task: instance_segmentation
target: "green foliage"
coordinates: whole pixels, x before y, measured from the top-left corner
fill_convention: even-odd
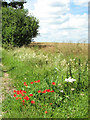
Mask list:
[[[17,48],[13,50],[8,50],[8,52],[5,50],[2,51],[3,57],[2,56],[3,65],[7,68],[3,68],[3,70],[7,69],[7,73],[9,73],[9,77],[12,78],[11,83],[12,83],[12,87],[10,92],[5,97],[5,101],[4,99],[3,104],[2,111],[4,112],[3,117],[6,118],[17,118],[17,116],[20,116],[20,118],[88,118],[88,64],[87,59],[83,58],[79,56],[79,58],[75,57],[73,58],[74,55],[67,60],[67,57],[63,54],[62,56],[61,53],[54,53],[52,54],[48,52],[43,51],[38,48],[38,50],[29,48],[21,47],[23,48]],[[23,98],[20,93],[20,96],[15,93],[18,96],[22,98],[21,100],[15,100],[17,99],[13,97],[13,89],[18,90],[25,90],[27,93],[24,95],[30,97],[29,101],[25,101],[25,102],[24,106],[22,103]],[[73,78],[77,81],[74,82],[66,82],[65,79],[70,77],[71,73]],[[38,90],[44,91],[46,89],[50,89],[50,91],[54,90],[54,92],[38,93]],[[35,104],[31,104],[31,100],[35,100]],[[28,86],[24,86],[24,82],[26,82]],[[39,80],[41,81],[38,83],[33,82],[36,81]],[[53,85],[52,82],[56,82],[56,85]],[[48,60],[48,64],[44,61]],[[28,94],[33,94],[33,96],[29,96],[30,95]],[[45,111],[49,112],[46,115]],[[34,84],[30,84],[32,81],[33,83]],[[84,57],[86,56],[85,54]],[[81,89],[76,89],[79,88]]]
[[[38,34],[39,22],[36,18],[32,16],[28,16],[27,13],[28,15],[28,11],[24,9],[15,9],[11,7],[7,8],[2,7],[2,44],[4,48],[5,46],[5,48],[10,45],[11,45],[15,47],[16,46],[20,46],[18,47],[29,44],[32,40],[32,38],[37,36]]]

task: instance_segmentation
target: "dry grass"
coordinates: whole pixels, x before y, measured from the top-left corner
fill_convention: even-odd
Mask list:
[[[34,47],[38,47],[41,51],[45,52],[56,53],[61,53],[65,55],[66,56],[74,55],[72,56],[76,57],[81,56],[84,58],[88,58],[88,44],[86,43],[54,43],[40,42],[33,42],[27,47],[32,47],[33,50]]]

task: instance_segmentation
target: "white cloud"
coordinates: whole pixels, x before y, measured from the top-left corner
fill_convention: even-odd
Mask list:
[[[79,15],[73,15],[69,13],[69,10],[70,0],[61,0],[37,0],[37,1],[34,5],[34,10],[30,10],[30,14],[31,12],[35,17],[39,19],[40,23],[40,29],[39,27],[40,37],[39,35],[36,39],[35,37],[35,41],[50,42],[59,42],[66,41],[66,42],[70,41],[70,40],[74,42],[79,40],[82,39],[87,39],[88,37],[88,16],[87,14]],[[82,1],[81,4],[85,4],[84,3],[84,0],[81,0]],[[76,0],[74,0],[74,4],[76,1]],[[80,0],[78,0],[79,2]]]
[[[87,6],[89,1],[90,0],[71,0],[75,3],[73,4],[80,5]]]

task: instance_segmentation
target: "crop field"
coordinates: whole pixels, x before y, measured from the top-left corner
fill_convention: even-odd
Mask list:
[[[88,64],[88,44],[74,43],[38,43],[34,42],[27,46],[24,46],[20,48],[9,49],[9,50],[2,49],[2,76],[4,84],[2,90],[3,99],[2,102],[2,117],[5,118],[88,118]]]

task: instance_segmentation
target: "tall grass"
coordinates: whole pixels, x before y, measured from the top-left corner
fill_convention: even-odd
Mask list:
[[[30,100],[34,100],[35,104],[31,105],[30,101],[26,102],[24,106],[22,104],[19,100],[17,101],[13,96],[14,92],[11,96],[11,93],[7,95],[5,100],[3,102],[3,111],[5,112],[4,117],[8,118],[12,117],[13,118],[17,118],[18,116],[21,118],[49,118],[53,117],[58,118],[87,118],[88,116],[88,101],[87,97],[88,91],[88,50],[87,45],[79,44],[73,44],[69,43],[65,44],[66,43],[60,44],[53,44],[51,45],[47,43],[45,48],[41,47],[28,47],[16,48],[13,50],[9,50],[7,51],[3,49],[3,56],[2,56],[4,68],[3,66],[3,70],[6,69],[9,74],[12,79],[12,85],[15,90],[23,90],[27,91],[26,95],[33,94],[33,97],[30,97]],[[38,94],[37,91],[39,90],[43,91],[46,89],[50,89],[51,91],[54,90],[54,92],[50,92],[42,93]],[[77,80],[73,83],[65,82],[65,79],[71,78]],[[40,80],[40,83],[30,84],[32,82],[38,81],[36,80]],[[27,83],[28,87],[24,86],[24,82],[26,82]],[[52,85],[53,82],[55,82],[55,85]],[[7,102],[9,104],[6,106]],[[47,111],[47,113],[44,112]]]

